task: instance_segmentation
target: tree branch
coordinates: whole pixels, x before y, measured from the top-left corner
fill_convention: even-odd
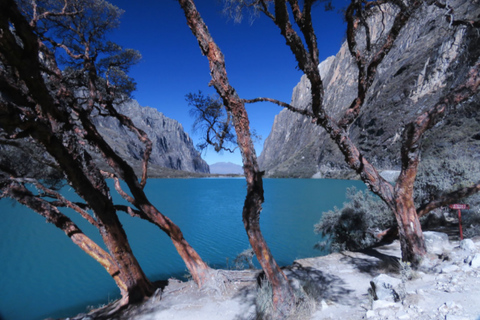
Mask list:
[[[427,214],[433,210],[450,204],[457,203],[460,199],[466,198],[475,194],[480,191],[480,182],[469,187],[465,187],[448,193],[440,196],[437,198],[421,206],[417,210],[417,216],[421,217]]]
[[[350,53],[357,63],[359,73],[358,78],[357,96],[346,111],[338,123],[340,127],[346,128],[352,124],[358,116],[365,101],[367,93],[371,86],[377,73],[377,68],[392,48],[401,31],[409,20],[418,7],[419,8],[423,1],[415,0],[407,7],[400,1],[394,1],[400,10],[395,17],[393,24],[383,44],[375,53],[371,54],[372,58],[368,59],[367,55],[359,50],[356,38],[360,24],[361,22],[364,26],[368,26],[363,16],[364,9],[359,1],[353,0],[352,1],[346,12],[347,28],[347,41]],[[367,52],[369,45],[369,37],[367,33]]]
[[[110,254],[109,254],[84,234],[77,225],[72,222],[67,216],[63,214],[55,207],[48,202],[35,196],[22,184],[12,180],[8,186],[3,187],[3,196],[7,196],[28,207],[47,219],[47,222],[52,223],[58,228],[62,230],[76,245],[102,265],[113,278],[122,292],[122,295],[126,293],[127,289],[126,285],[120,276],[120,271],[118,266]]]
[[[268,102],[270,102],[276,104],[289,110],[295,113],[310,117],[310,118],[315,119],[315,118],[314,114],[307,109],[299,109],[291,105],[281,101],[275,99],[263,97],[257,97],[259,98],[249,99],[243,99],[241,100],[245,103]]]
[[[33,183],[38,189],[43,191],[44,192],[48,195],[58,200],[62,206],[64,206],[70,208],[74,210],[82,216],[87,221],[98,229],[99,227],[98,222],[89,214],[78,205],[70,201],[64,197],[59,193],[46,187],[40,183],[36,180],[35,180],[30,183]]]

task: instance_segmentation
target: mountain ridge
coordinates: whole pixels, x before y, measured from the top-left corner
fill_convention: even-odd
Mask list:
[[[216,162],[218,163],[211,164],[210,167],[210,173],[213,174],[244,174],[243,167],[239,165],[235,164],[231,162]]]
[[[136,100],[130,100],[116,106],[117,111],[129,117],[136,126],[147,134],[152,143],[152,152],[149,161],[149,165],[152,169],[165,168],[193,173],[202,173],[209,174],[209,165],[202,159],[200,154],[195,148],[192,140],[184,130],[182,125],[177,121],[167,117],[161,112],[154,108],[140,106]],[[144,146],[133,133],[126,128],[120,125],[119,121],[111,117],[106,118],[102,117],[95,117],[94,121],[99,131],[107,142],[125,159],[135,167],[139,167],[143,156]]]
[[[208,164],[202,159],[200,153],[195,149],[192,139],[184,132],[183,127],[178,121],[169,118],[154,108],[140,106],[136,100],[129,100],[115,107],[120,113],[129,117],[137,127],[145,132],[152,142],[152,151],[148,165],[148,176],[154,178],[185,177],[202,177],[210,173]],[[14,167],[26,177],[35,177],[39,179],[50,178],[63,178],[62,174],[55,169],[54,159],[50,157],[44,148],[36,143],[30,138],[24,138],[16,141],[10,145],[6,144],[0,144],[0,164],[6,167]],[[144,147],[135,134],[119,123],[118,119],[97,115],[92,116],[94,124],[99,132],[114,151],[131,165],[137,174],[141,174]],[[111,170],[100,153],[93,148],[87,147],[86,149],[100,168],[106,171]]]
[[[464,26],[451,27],[445,17],[445,11],[433,5],[424,5],[423,9],[407,24],[397,39],[396,44],[378,67],[378,74],[367,94],[366,102],[360,115],[350,127],[350,137],[365,157],[380,170],[400,170],[400,139],[404,126],[439,100],[455,83],[457,76],[467,73],[470,54],[477,50],[480,37],[475,29]],[[357,179],[357,175],[346,164],[343,156],[323,128],[311,124],[308,118],[283,109],[276,117],[270,134],[265,141],[259,160],[260,168],[266,171],[266,177],[339,178]],[[477,159],[480,149],[480,113],[478,109],[480,98],[478,94],[467,102],[453,108],[441,122],[426,134],[423,143],[423,157],[453,157],[454,153]],[[330,57],[319,65],[325,89],[325,107],[331,117],[338,119],[356,95],[356,86],[358,70],[345,42],[334,58]],[[301,110],[310,106],[310,82],[304,75],[293,91],[291,104]],[[480,15],[480,7],[465,0],[456,0],[448,3],[455,9],[455,18],[468,20]],[[380,34],[382,30],[375,29],[371,34]],[[380,19],[378,14],[371,19]],[[388,27],[390,21],[383,24]],[[382,25],[377,23],[376,28]]]

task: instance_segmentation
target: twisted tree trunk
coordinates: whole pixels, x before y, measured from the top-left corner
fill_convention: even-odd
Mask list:
[[[201,51],[209,60],[211,79],[210,84],[214,86],[217,92],[222,99],[225,106],[232,115],[239,148],[240,148],[247,185],[247,194],[243,209],[243,221],[250,243],[265,274],[273,289],[273,303],[276,320],[287,317],[295,307],[295,300],[292,288],[287,278],[274,259],[260,229],[260,214],[264,197],[262,174],[259,169],[250,131],[248,115],[245,108],[244,101],[240,99],[234,88],[230,84],[227,76],[224,57],[220,49],[216,44],[210,34],[207,27],[196,8],[193,0],[179,0],[180,5],[184,11],[188,25],[198,41]]]
[[[126,302],[138,301],[153,293],[153,287],[136,260],[132,252],[125,233],[117,216],[105,181],[87,153],[82,148],[66,106],[71,100],[72,95],[64,88],[59,87],[54,99],[45,82],[39,60],[41,43],[26,20],[19,11],[13,0],[7,0],[0,3],[0,58],[4,66],[8,66],[11,71],[8,75],[6,70],[2,70],[1,79],[2,92],[9,92],[8,98],[0,103],[0,121],[4,130],[11,136],[29,135],[44,147],[56,161],[77,193],[86,201],[94,213],[97,220],[100,233],[118,268],[121,281],[120,289]],[[10,26],[14,26],[15,36],[11,31]],[[16,38],[20,39],[21,43]]]

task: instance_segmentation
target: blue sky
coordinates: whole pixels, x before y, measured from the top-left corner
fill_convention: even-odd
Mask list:
[[[124,10],[120,28],[112,34],[112,40],[127,48],[132,48],[140,51],[143,57],[141,62],[132,69],[131,74],[138,84],[134,97],[142,105],[156,108],[167,116],[180,122],[196,144],[200,137],[192,133],[193,120],[189,115],[185,95],[200,90],[207,94],[215,94],[214,89],[208,87],[210,77],[207,58],[202,56],[196,40],[187,25],[183,13],[177,0],[111,0],[110,2]],[[241,23],[237,23],[222,14],[223,5],[221,1],[213,0],[196,0],[196,4],[213,37],[225,55],[226,67],[230,82],[242,98],[268,97],[290,102],[293,88],[299,81],[302,73],[296,69],[297,64],[279,31],[272,21],[261,15],[252,21],[251,17],[246,16]],[[338,0],[333,2],[337,10],[325,12],[321,3],[314,10],[315,28],[317,32],[321,60],[337,53],[344,38],[346,25],[337,9],[344,7],[348,4],[348,0]],[[275,115],[281,111],[281,107],[266,103],[247,105],[251,125],[262,138],[255,146],[259,157],[264,142],[272,127]],[[217,155],[212,148],[201,156],[210,164],[221,161],[241,164],[241,158],[238,151],[233,155],[226,152]]]

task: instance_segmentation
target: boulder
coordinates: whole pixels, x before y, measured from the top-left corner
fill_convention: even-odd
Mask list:
[[[380,274],[380,275],[374,278],[370,283],[371,287],[369,290],[370,294],[372,294],[374,300],[382,300],[390,302],[396,302],[400,301],[402,292],[402,282],[401,280],[384,274]]]
[[[480,268],[480,253],[479,255],[478,253],[474,255],[472,261],[471,259],[470,266],[473,268]]]
[[[474,252],[476,251],[476,247],[474,243],[471,239],[465,239],[461,241],[460,241],[459,245],[461,249],[466,250],[464,251]]]
[[[426,231],[423,233],[425,239],[426,249],[428,253],[439,255],[445,254],[446,252],[450,251],[450,243],[447,234],[438,232],[430,231]]]

